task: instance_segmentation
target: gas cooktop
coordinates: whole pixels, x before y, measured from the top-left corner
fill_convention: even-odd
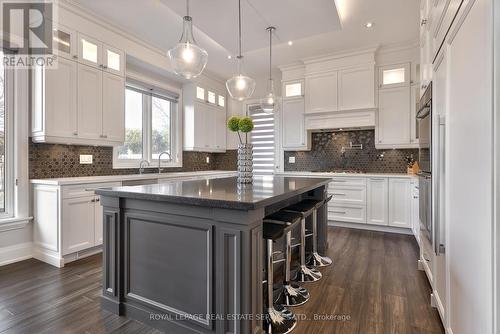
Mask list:
[[[314,170],[311,172],[326,173],[337,173],[354,174],[361,174],[365,173],[365,172],[361,170],[351,169],[321,169],[319,170]]]

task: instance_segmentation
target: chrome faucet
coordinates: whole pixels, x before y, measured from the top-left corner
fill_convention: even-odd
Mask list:
[[[172,161],[172,158],[170,153],[166,151],[163,152],[162,151],[158,157],[158,174],[161,174],[161,158],[164,154],[168,155],[169,159],[168,161]]]
[[[146,160],[141,160],[139,166],[139,173],[142,175],[144,172],[144,167],[145,169],[144,165],[149,166],[150,166],[149,162]]]

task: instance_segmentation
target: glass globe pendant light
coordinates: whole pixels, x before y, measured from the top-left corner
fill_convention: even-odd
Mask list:
[[[239,54],[237,57],[238,66],[236,75],[226,81],[226,87],[231,97],[239,101],[242,101],[251,97],[255,89],[256,83],[253,79],[243,74],[242,69],[243,56],[241,54],[241,0],[238,0],[239,21]]]
[[[274,83],[272,77],[272,33],[277,28],[270,26],[265,30],[269,31],[269,46],[270,44],[269,53],[269,82],[268,93],[265,97],[261,99],[260,104],[262,110],[266,113],[272,113],[276,111],[277,107],[277,98],[274,92]]]
[[[168,57],[170,58],[173,69],[176,74],[188,80],[197,77],[203,72],[208,60],[208,53],[202,48],[197,45],[194,39],[193,34],[192,18],[189,14],[189,0],[186,0],[187,13],[183,20],[183,32],[180,40],[177,45],[168,51]]]

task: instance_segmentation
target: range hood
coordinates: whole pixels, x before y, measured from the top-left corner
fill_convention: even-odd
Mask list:
[[[306,130],[315,132],[329,130],[341,130],[358,129],[371,129],[375,127],[376,118],[375,113],[375,109],[370,109],[368,110],[345,111],[341,112],[332,112],[308,114],[305,115],[305,120]]]

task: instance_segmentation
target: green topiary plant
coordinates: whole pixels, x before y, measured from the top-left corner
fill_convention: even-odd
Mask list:
[[[228,129],[233,132],[237,132],[239,138],[240,144],[243,144],[242,137],[241,139],[240,131],[244,133],[245,133],[245,144],[249,143],[248,142],[248,138],[247,134],[253,130],[254,126],[253,121],[250,117],[246,117],[240,118],[236,116],[233,116],[228,119],[227,124]]]

